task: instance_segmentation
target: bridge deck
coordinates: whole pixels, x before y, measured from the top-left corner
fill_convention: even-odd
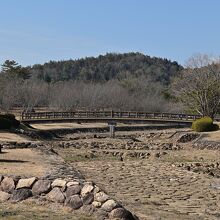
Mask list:
[[[184,114],[162,113],[137,112],[128,112],[122,111],[118,112],[112,111],[78,111],[74,112],[32,112],[22,113],[21,118],[21,122],[34,123],[38,123],[61,122],[111,122],[134,123],[168,123],[187,124],[191,124],[193,120],[200,118],[202,116],[196,115]]]

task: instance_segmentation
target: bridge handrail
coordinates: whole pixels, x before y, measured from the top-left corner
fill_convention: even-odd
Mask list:
[[[199,115],[187,114],[169,113],[149,112],[139,111],[141,112],[135,111],[73,111],[69,112],[65,111],[61,112],[62,111],[51,111],[49,112],[23,112],[21,115],[21,120],[53,119],[67,119],[88,118],[126,118],[133,118],[160,119],[166,119],[187,120],[194,120],[202,117]]]

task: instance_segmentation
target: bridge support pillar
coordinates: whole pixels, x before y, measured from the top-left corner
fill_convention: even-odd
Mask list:
[[[110,136],[111,138],[115,138],[115,125],[109,125],[110,131]]]

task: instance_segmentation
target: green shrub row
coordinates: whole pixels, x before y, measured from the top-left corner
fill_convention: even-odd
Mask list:
[[[197,120],[192,123],[192,128],[194,131],[201,132],[215,131],[219,130],[219,126],[218,125],[213,123],[213,120],[209,117],[204,117],[202,118]]]
[[[20,122],[17,120],[16,119],[14,115],[12,114],[1,114],[0,117],[0,128],[1,130],[5,129],[16,128],[20,125]]]

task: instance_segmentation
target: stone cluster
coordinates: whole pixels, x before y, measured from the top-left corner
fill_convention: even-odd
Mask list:
[[[189,171],[195,172],[196,173],[207,174],[216,178],[220,178],[220,163],[216,162],[217,163],[210,163],[197,162],[193,163],[183,163],[177,164],[177,167],[181,167],[186,170]],[[202,161],[202,158],[201,159]]]
[[[220,144],[219,142],[204,140],[199,141],[201,140],[197,141],[191,146],[194,148],[203,150],[203,149],[218,150],[220,149]]]
[[[12,141],[10,142],[2,142],[0,145],[0,147],[7,149],[23,148],[34,148],[44,145],[40,143],[28,142],[20,142]]]
[[[70,142],[66,141],[66,142],[63,141],[58,144],[59,147],[64,148],[68,148],[72,147],[78,149],[99,149],[106,150],[104,149],[111,150],[119,149],[126,150],[179,150],[183,148],[179,145],[174,143],[150,143],[150,142],[146,144],[147,143],[142,143],[129,141],[124,143],[116,143],[94,142]]]
[[[115,200],[111,198],[103,191],[92,182],[87,182],[83,181],[75,180],[56,179],[52,181],[47,179],[39,179],[35,177],[28,178],[24,178],[3,176],[0,175],[0,202],[4,202],[8,200],[12,201],[17,202],[27,199],[30,197],[40,198],[41,197],[49,201],[53,202],[60,203],[71,208],[72,210],[76,210],[80,209],[97,216],[97,219],[110,219],[133,220],[137,220],[137,217],[127,210]]]
[[[166,151],[150,153],[151,152],[143,152],[133,151],[129,152],[115,151],[107,151],[109,150],[98,151],[92,150],[91,152],[85,155],[85,158],[94,158],[98,156],[102,156],[104,155],[112,157],[127,159],[131,158],[136,159],[147,159],[152,156],[158,158],[159,158],[167,154],[167,152]]]
[[[197,139],[200,135],[197,133],[187,133],[185,134],[184,134],[181,136],[180,137],[177,141],[177,143],[185,143],[190,142]]]

